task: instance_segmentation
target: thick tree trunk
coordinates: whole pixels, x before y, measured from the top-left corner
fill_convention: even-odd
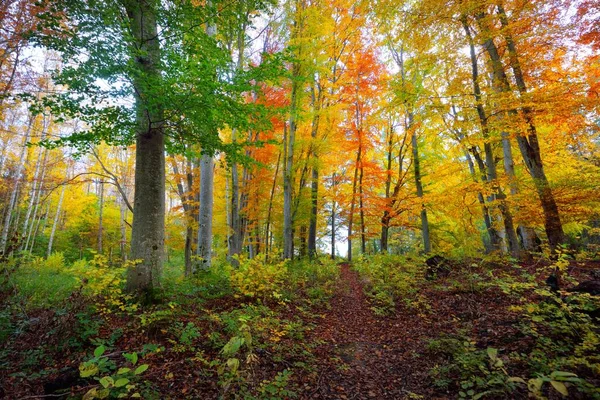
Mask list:
[[[126,290],[144,296],[149,300],[153,298],[156,290],[160,288],[160,283],[164,254],[165,187],[165,155],[163,106],[156,99],[161,79],[160,66],[160,47],[155,8],[157,2],[148,0],[127,0],[125,6],[129,19],[131,32],[135,42],[136,50],[133,58],[139,71],[133,78],[136,95],[136,109],[137,115],[135,189],[130,258],[136,262],[128,271]]]

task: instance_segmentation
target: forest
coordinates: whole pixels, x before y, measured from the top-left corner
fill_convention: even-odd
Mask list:
[[[0,398],[13,399],[567,399],[600,399],[600,1],[589,0],[1,0],[0,5]]]

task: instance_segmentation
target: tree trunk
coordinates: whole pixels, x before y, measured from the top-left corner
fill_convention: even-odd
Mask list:
[[[336,215],[335,208],[336,210],[336,204],[334,200],[332,204],[331,219],[331,260],[335,259],[335,253],[336,229],[335,221]]]
[[[284,177],[284,240],[283,259],[289,259],[293,258],[293,232],[292,199],[293,180],[292,176],[294,144],[295,139],[298,98],[299,84],[297,81],[299,74],[299,67],[294,66],[294,81],[292,85],[291,104],[289,127],[289,131],[284,141],[285,148]]]
[[[486,228],[486,232],[490,232],[492,228],[488,209],[486,204],[484,198],[483,194],[479,191],[477,194],[478,202],[481,204],[482,214]],[[477,174],[475,168],[474,163],[468,150],[465,148],[464,152],[468,165],[469,170],[471,175],[474,182],[478,182]],[[491,244],[491,239],[489,242],[483,239],[483,243],[486,253],[490,253],[492,249]]]
[[[121,236],[120,241],[120,252],[122,261],[127,261],[127,253],[126,248],[127,242],[126,227],[126,223],[127,209],[125,204],[125,200],[121,199],[120,204],[120,232]]]
[[[199,224],[197,248],[197,254],[199,257],[200,268],[207,269],[211,267],[212,259],[212,238],[213,234],[212,229],[214,194],[214,163],[213,154],[205,154],[201,155],[200,168],[200,193]],[[213,38],[216,34],[216,25],[212,22],[208,22],[206,26],[206,35]],[[212,5],[211,0],[206,3]],[[217,131],[213,133],[217,136]]]
[[[308,253],[310,257],[315,257],[317,253],[316,241],[317,237],[318,197],[319,177],[319,152],[315,143],[318,136],[322,96],[321,95],[321,90],[313,76],[312,100],[314,113],[311,130],[312,145],[311,145],[314,161],[312,166],[311,183],[311,206],[308,239]],[[317,87],[318,95],[315,92],[315,86]]]
[[[29,140],[33,124],[35,119],[33,115],[30,115],[28,125],[20,153],[19,158],[22,162],[18,164],[17,170],[15,172],[15,177],[14,184],[9,203],[7,208],[1,237],[0,238],[0,254],[5,254],[12,218],[13,211],[16,205],[20,185],[22,181],[24,171],[26,164],[27,144]]]
[[[126,290],[145,296],[148,301],[154,298],[155,292],[159,288],[164,255],[165,181],[164,106],[156,98],[161,79],[160,65],[160,38],[158,34],[155,6],[156,2],[148,0],[129,0],[124,3],[129,19],[131,32],[138,50],[134,56],[135,64],[139,71],[133,78],[136,95],[136,159],[134,205],[131,241],[131,259],[137,261],[128,271]]]
[[[348,262],[352,262],[352,245],[353,225],[355,208],[356,196],[357,185],[358,181],[359,167],[362,157],[362,147],[360,141],[355,164],[354,176],[353,180],[352,193],[349,217],[348,222],[348,236],[347,240],[348,246],[347,252]]]
[[[492,147],[489,141],[489,133],[487,116],[483,107],[481,91],[479,84],[479,75],[474,43],[466,17],[462,16],[461,21],[469,43],[472,68],[472,79],[477,112],[484,139],[486,140],[484,147],[487,169],[487,182],[492,185],[494,196],[499,202],[498,207],[501,213],[504,223],[508,248],[510,252],[514,257],[518,257],[519,253],[519,245],[511,213],[506,202],[506,197],[497,181],[497,170]]]
[[[271,217],[274,197],[279,170],[281,155],[281,151],[278,156],[275,173],[273,180],[273,184],[271,190],[268,208],[267,214],[265,234],[266,254],[267,259],[268,259],[271,246],[269,245]]]
[[[46,163],[48,151],[44,148],[41,164],[41,171],[37,179],[36,189],[33,194],[34,198],[34,207],[32,220],[28,231],[24,249],[27,250],[32,239],[35,235],[36,224],[36,217],[41,206],[40,201],[43,191],[43,183],[45,179],[46,173]]]
[[[292,259],[294,251],[294,224],[292,212],[293,170],[295,135],[296,135],[298,115],[300,106],[300,98],[302,91],[301,77],[303,72],[301,62],[298,60],[303,60],[303,47],[300,43],[296,48],[295,55],[296,60],[292,66],[292,84],[290,104],[289,131],[286,138],[284,133],[284,144],[285,148],[284,167],[284,212],[283,255],[283,259]],[[295,0],[295,12],[291,36],[292,40],[296,40],[300,38],[304,28],[303,13],[305,5],[304,0]]]
[[[546,233],[552,250],[564,242],[564,234],[558,208],[544,170],[532,111],[530,107],[525,106],[521,107],[527,125],[527,134],[517,136],[517,141],[527,169],[532,177],[544,212]],[[511,91],[510,84],[505,72],[499,52],[491,37],[484,40],[483,46],[488,54],[493,75],[496,91],[500,93],[507,93]],[[498,9],[505,34],[509,56],[510,64],[514,74],[517,87],[522,96],[526,94],[527,90],[514,42],[509,32],[508,20],[502,6],[498,5]],[[484,20],[486,14],[480,13],[476,17],[482,29],[487,30]],[[516,115],[513,109],[512,115]]]
[[[63,184],[56,211],[49,239],[47,251],[47,257],[51,256],[53,243],[56,231],[62,210],[62,205],[66,188],[66,184]]]
[[[100,180],[99,185],[100,196],[99,197],[99,215],[98,222],[99,224],[98,229],[97,240],[98,254],[103,254],[103,219],[104,197],[104,180]]]
[[[362,162],[361,162],[358,185],[359,191],[359,206],[360,210],[359,211],[360,220],[361,242],[361,253],[366,255],[366,228],[365,224],[364,201],[363,180],[364,174],[364,170],[362,166]]]
[[[415,178],[415,183],[418,197],[422,199],[424,194],[422,184],[418,146],[417,134],[414,130],[413,112],[408,112],[408,122],[407,131],[413,130],[411,136],[412,148],[413,162]],[[420,213],[422,230],[422,237],[424,248],[424,253],[427,254],[431,252],[431,243],[430,239],[428,218],[425,204],[422,204],[422,208]]]
[[[214,161],[212,155],[204,154],[201,159],[200,166],[200,201],[199,218],[198,222],[199,226],[198,236],[197,253],[200,259],[200,268],[207,269],[211,267],[212,251],[212,230],[213,208],[214,169]]]

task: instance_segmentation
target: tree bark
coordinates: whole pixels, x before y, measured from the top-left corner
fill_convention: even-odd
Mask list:
[[[98,224],[99,222],[97,240],[98,254],[103,254],[103,219],[104,197],[104,180],[101,179],[99,183],[99,189],[100,193],[99,198],[99,207]]]
[[[527,135],[521,135],[517,136],[517,141],[526,166],[533,179],[544,211],[545,221],[545,229],[550,245],[553,250],[558,246],[564,242],[565,238],[559,211],[552,191],[544,170],[532,109],[526,105],[521,108],[527,124]],[[516,84],[521,96],[527,95],[527,87],[524,78],[515,44],[511,34],[508,19],[501,2],[498,2],[498,10],[502,26],[504,30],[509,55],[510,65],[514,75]],[[525,227],[523,231],[527,236],[531,236]]]
[[[411,135],[413,161],[415,178],[415,183],[418,197],[422,199],[424,195],[420,166],[417,135],[414,129],[414,118],[412,112],[408,111],[408,122],[407,131],[413,131]],[[430,239],[428,218],[425,204],[422,204],[421,212],[420,212],[422,231],[422,237],[424,249],[423,248],[425,254],[429,254],[431,251],[431,243]]]
[[[66,188],[66,184],[64,184],[62,188],[58,203],[49,239],[47,251],[47,257],[51,256],[55,234],[58,224],[62,210],[62,205]]]
[[[511,254],[515,257],[519,257],[519,245],[514,226],[512,215],[506,202],[506,196],[497,181],[497,170],[492,147],[489,141],[489,129],[487,116],[483,107],[482,96],[479,81],[479,75],[474,43],[467,20],[466,16],[462,16],[461,21],[469,43],[472,71],[472,79],[477,112],[481,128],[485,142],[484,148],[487,170],[487,182],[492,185],[494,196],[499,202],[498,207],[501,213],[505,229],[508,248]],[[496,237],[492,242],[492,246],[496,246],[500,243],[495,243]]]
[[[199,224],[197,248],[197,254],[199,257],[199,267],[206,270],[211,267],[212,261],[212,239],[213,234],[212,229],[214,194],[214,163],[213,154],[202,153],[200,164],[200,193]],[[207,36],[212,37],[216,36],[216,25],[212,22],[208,22],[206,26],[206,32]],[[212,5],[211,0],[206,3]],[[214,132],[215,136],[218,133]]]
[[[21,183],[23,179],[23,174],[26,164],[27,144],[29,140],[33,124],[35,119],[33,115],[30,115],[28,125],[20,153],[19,158],[21,161],[18,166],[15,175],[14,185],[6,212],[2,233],[0,240],[0,254],[5,254],[12,218],[13,211],[15,207]]]
[[[160,64],[160,44],[155,7],[158,2],[150,0],[126,0],[125,6],[129,21],[130,29],[135,42],[132,49],[136,67],[140,70],[132,79],[136,94],[136,157],[134,207],[131,240],[131,251],[130,258],[136,262],[128,270],[126,290],[145,297],[149,300],[153,299],[160,285],[164,254],[165,180],[164,105],[157,99],[161,79]]]

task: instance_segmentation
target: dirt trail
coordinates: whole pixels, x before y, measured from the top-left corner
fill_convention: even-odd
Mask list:
[[[331,309],[324,312],[324,317],[313,333],[315,339],[323,342],[317,350],[318,374],[317,380],[306,384],[302,398],[335,399],[401,399],[410,397],[409,386],[421,386],[425,379],[427,368],[420,368],[418,357],[415,353],[415,340],[422,332],[408,330],[421,329],[425,328],[426,323],[418,323],[414,316],[408,316],[412,321],[398,319],[379,319],[375,317],[364,295],[359,275],[346,264],[341,264],[341,277],[336,295],[331,301]]]

